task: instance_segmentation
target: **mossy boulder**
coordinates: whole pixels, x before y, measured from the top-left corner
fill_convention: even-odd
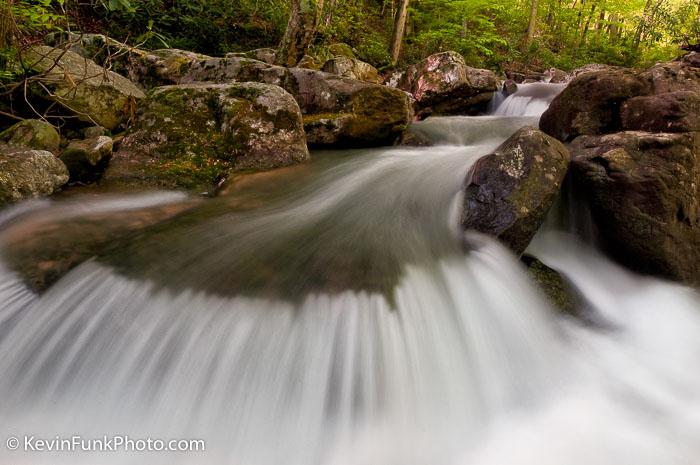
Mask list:
[[[461,225],[466,230],[472,230],[496,236],[519,256],[523,252],[541,225],[558,194],[567,170],[569,154],[566,148],[557,140],[532,127],[524,127],[516,132],[493,153],[478,160],[471,169],[466,181]]]
[[[572,157],[572,177],[576,191],[590,203],[590,210],[598,230],[598,237],[604,248],[617,260],[634,270],[700,285],[700,133],[652,133],[636,131],[627,131],[608,135],[579,137],[570,146]]]
[[[10,203],[25,199],[51,195],[68,181],[69,177],[68,170],[60,160],[50,152],[42,150],[34,150],[0,147],[0,207]]]
[[[84,140],[79,140],[71,141],[61,154],[60,158],[68,169],[70,176],[70,182],[79,182],[83,183],[95,181],[100,177],[106,168],[112,155],[113,141],[110,137],[104,136],[97,136]]]
[[[325,72],[331,73],[357,80],[378,83],[381,81],[377,69],[367,63],[354,58],[339,56],[325,62],[322,69]]]
[[[44,46],[36,46],[29,49],[23,57],[24,66],[36,73],[42,83],[52,92],[46,97],[62,105],[69,112],[78,116],[81,120],[93,122],[111,130],[123,125],[134,115],[138,101],[145,97],[144,93],[133,83],[127,79],[98,65],[93,61],[71,51]]]
[[[60,145],[60,136],[54,127],[50,124],[44,121],[33,119],[21,121],[0,133],[0,141],[4,142],[11,145],[24,147],[39,150],[45,150],[50,152],[57,153]]]
[[[551,304],[554,309],[564,314],[580,317],[583,304],[579,296],[569,283],[555,270],[548,267],[536,258],[529,255],[522,255],[521,260],[527,268],[527,272],[530,278],[540,290]]]
[[[351,46],[345,43],[335,43],[328,46],[327,49],[330,54],[335,57],[344,57],[353,59],[357,57],[356,56]]]
[[[212,81],[221,82],[240,80],[263,82],[280,86],[293,96],[302,111],[309,145],[332,147],[389,145],[398,139],[407,127],[413,116],[410,98],[406,93],[400,90],[309,69],[270,66],[258,61],[242,58],[213,58],[194,63],[182,78],[184,82]]]
[[[150,92],[139,112],[133,128],[122,142],[103,178],[103,182],[149,185],[210,191],[231,171],[272,169],[306,161],[309,157],[299,108],[292,96],[279,87],[260,83],[232,83],[226,84],[198,83],[159,87]]]
[[[473,115],[485,112],[498,86],[497,78],[492,71],[474,68],[467,66],[462,56],[455,52],[449,51],[432,55],[426,58],[421,62],[406,69],[395,73],[386,80],[385,84],[392,87],[396,87],[412,94],[415,98],[417,113],[427,112],[446,115],[455,114],[462,114]]]

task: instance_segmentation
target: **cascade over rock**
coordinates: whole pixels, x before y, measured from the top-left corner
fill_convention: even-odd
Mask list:
[[[482,158],[475,163],[467,178],[461,222],[462,227],[467,230],[471,229],[497,237],[517,254],[522,254],[544,220],[558,193],[566,173],[570,155],[562,143],[531,127],[524,127],[516,132],[493,153]]]
[[[396,87],[412,94],[416,100],[416,108],[418,112],[425,112],[429,110],[431,114],[467,114],[472,115],[484,112],[498,87],[497,80],[495,74],[488,70],[474,68],[467,66],[462,56],[455,52],[449,51],[432,55],[426,58],[421,62],[406,69],[395,73],[386,80],[385,84],[392,87]]]
[[[249,82],[224,84],[198,83],[159,87],[150,92],[140,109],[134,126],[122,143],[119,151],[115,154],[103,178],[104,182],[135,184],[209,190],[231,170],[269,169],[307,161],[308,155],[300,110],[294,99],[279,86]]]
[[[559,95],[541,118],[540,127],[546,132],[570,143],[574,184],[578,193],[589,201],[601,241],[616,259],[635,270],[692,283],[700,283],[700,251],[699,193],[700,178],[698,132],[700,128],[700,61],[694,52],[671,62],[657,64],[646,70],[609,69],[581,74]]]
[[[636,270],[688,282],[700,283],[700,157],[700,133],[655,133],[628,131],[608,135],[579,137],[571,145],[573,178],[575,187],[589,202],[592,214],[600,233],[600,239],[612,255],[626,265]]]

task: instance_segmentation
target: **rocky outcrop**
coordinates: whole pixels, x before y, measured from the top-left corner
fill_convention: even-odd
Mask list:
[[[145,96],[135,84],[118,74],[101,67],[94,62],[74,52],[45,46],[31,47],[23,57],[23,65],[37,74],[42,82],[51,92],[47,97],[65,107],[69,112],[77,115],[81,120],[93,122],[109,129],[114,129],[126,123],[135,113],[136,103]]]
[[[410,99],[403,91],[310,69],[281,67],[244,57],[215,58],[176,49],[149,51],[127,48],[114,67],[145,88],[165,85],[207,82],[225,83],[233,81],[242,82],[250,81],[271,84],[282,87],[296,99],[305,117],[305,122],[310,133],[309,143],[314,146],[360,146],[389,145],[399,138],[411,120],[413,115]],[[336,53],[342,52],[343,47],[337,48]]]
[[[604,70],[579,75],[554,99],[540,120],[540,129],[562,141],[570,141],[581,135],[592,135],[608,133],[622,128],[620,113],[623,102],[631,98],[651,94],[651,83],[632,70]]]
[[[600,239],[610,254],[626,265],[636,270],[679,280],[700,284],[700,157],[700,133],[654,133],[629,131],[600,136],[586,136],[576,139],[571,146],[573,179],[578,192],[589,201],[592,214],[599,231]]]
[[[61,154],[60,158],[68,169],[70,176],[70,182],[78,182],[85,183],[97,180],[105,170],[112,155],[113,141],[110,137],[104,136],[98,136],[84,140],[71,141]]]
[[[289,92],[298,103],[303,114],[308,143],[312,146],[367,146],[392,144],[405,130],[412,118],[410,97],[400,90],[346,78],[331,74],[308,69],[269,66],[256,60],[239,59],[212,59],[194,63],[180,81],[184,82],[240,80],[263,82],[280,86]]]
[[[692,53],[675,61],[657,64],[647,70],[605,69],[580,74],[554,101],[540,121],[540,127],[546,132],[571,143],[573,181],[578,194],[588,200],[600,235],[599,239],[613,257],[635,270],[691,283],[700,283],[700,225],[698,221],[700,170],[698,166],[700,119],[700,60]]]
[[[636,130],[656,132],[679,132],[700,131],[700,94],[689,91],[678,91],[655,95],[635,97],[628,100],[621,107],[621,127],[626,130]]]
[[[276,168],[306,161],[308,155],[300,110],[293,97],[278,86],[251,82],[222,84],[202,83],[160,87],[153,90],[140,109],[134,127],[123,141],[119,151],[115,153],[103,178],[103,182],[173,187],[211,191],[214,185],[233,170],[256,170]]]
[[[339,56],[325,62],[322,69],[325,72],[336,74],[340,76],[367,82],[378,83],[381,81],[377,69],[367,63],[354,58]]]
[[[57,153],[60,145],[60,136],[54,127],[45,121],[29,119],[21,121],[0,133],[0,141],[15,146],[24,147],[39,150],[45,150],[50,152]]]
[[[269,48],[262,48],[244,52],[235,52],[226,54],[226,58],[238,57],[254,59],[260,61],[270,64],[275,64],[275,60],[276,50]]]
[[[0,149],[0,207],[9,203],[25,199],[50,195],[66,183],[69,178],[68,172],[64,164],[50,152],[42,150],[16,149],[4,147]]]
[[[497,80],[495,74],[488,70],[474,68],[467,66],[462,56],[455,52],[442,52],[428,57],[418,64],[412,66],[405,70],[395,73],[386,80],[385,84],[392,87],[396,87],[412,94],[415,98],[417,113],[428,112],[432,114],[466,114],[471,115],[478,114],[486,110],[497,88]]]
[[[569,153],[561,143],[534,128],[526,127],[516,132],[493,153],[478,160],[469,173],[464,191],[464,202],[461,222],[463,229],[470,229],[496,236],[517,254],[521,254],[525,249],[545,218],[558,193],[569,163]]]

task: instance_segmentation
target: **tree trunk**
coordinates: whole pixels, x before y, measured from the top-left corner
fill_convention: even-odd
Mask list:
[[[592,18],[596,9],[596,4],[592,4],[592,6],[589,14],[586,21],[579,41],[576,47],[576,48],[580,48],[585,42],[586,36],[588,32]]]
[[[643,14],[636,29],[635,34],[633,41],[633,50],[638,50],[640,44],[641,38],[645,30],[650,12],[652,4],[652,0],[647,0],[644,9]]]
[[[533,41],[536,31],[537,23],[537,18],[538,0],[531,0],[530,15],[526,34],[524,45],[526,49]]]
[[[323,0],[292,0],[290,14],[286,30],[276,54],[276,63],[285,66],[295,66],[306,52],[312,41],[320,20],[323,8]]]
[[[390,48],[390,52],[392,63],[395,65],[398,61],[400,54],[405,31],[408,12],[409,0],[400,0],[397,12],[396,13]]]

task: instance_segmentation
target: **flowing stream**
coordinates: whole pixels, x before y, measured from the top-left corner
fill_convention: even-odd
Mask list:
[[[495,148],[521,125],[534,124],[560,87],[526,86],[503,102],[494,116],[430,118],[413,128],[438,143],[432,147],[403,147],[316,153],[311,164],[264,177],[250,186],[205,202],[123,241],[116,240],[40,294],[31,291],[12,262],[6,239],[34,222],[113,214],[186,201],[178,194],[69,198],[61,201],[25,203],[0,213],[0,371],[0,440],[12,436],[99,438],[122,433],[134,438],[196,438],[206,440],[206,452],[13,452],[0,447],[1,464],[424,465],[700,465],[700,297],[691,289],[626,272],[579,238],[575,227],[560,228],[554,219],[539,232],[528,251],[563,275],[579,293],[590,317],[583,321],[555,312],[530,281],[521,262],[493,240],[468,233],[472,249],[464,252],[462,234],[457,226],[461,186],[472,163]],[[576,217],[575,201],[561,210]]]

